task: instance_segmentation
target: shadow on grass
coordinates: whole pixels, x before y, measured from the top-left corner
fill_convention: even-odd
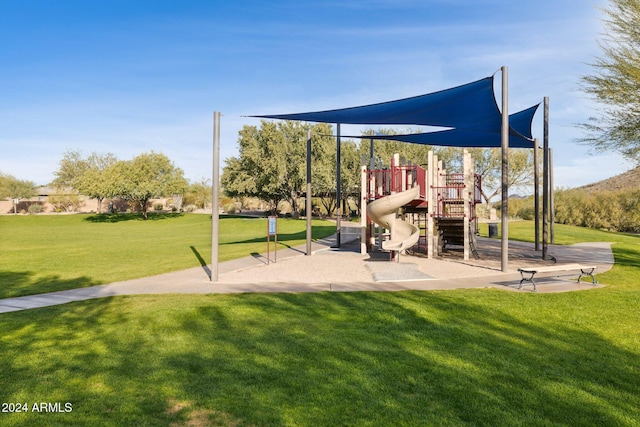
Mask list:
[[[190,246],[191,251],[193,252],[201,266],[209,278],[211,278],[211,273],[212,275],[211,269],[208,267],[207,263],[196,248],[194,246]]]
[[[458,299],[418,293],[382,294],[357,294],[321,295],[258,295],[235,300],[235,312],[210,305],[183,319],[182,330],[201,341],[215,331],[216,349],[167,358],[168,369],[187,374],[182,380],[185,394],[191,386],[204,391],[206,384],[217,384],[206,392],[202,403],[211,400],[216,408],[248,423],[281,425],[292,419],[299,425],[358,425],[370,423],[381,425],[494,425],[498,419],[500,425],[612,425],[638,414],[638,373],[632,366],[639,355],[592,332],[569,324],[542,322],[535,316],[518,316]],[[243,309],[253,315],[242,319]]]
[[[53,426],[72,420],[75,425],[95,425],[97,420],[108,420],[115,425],[191,423],[200,416],[200,424],[233,425],[615,425],[634,424],[640,406],[638,370],[634,367],[639,354],[626,343],[617,344],[599,333],[565,321],[545,319],[544,314],[554,299],[489,293],[477,303],[461,294],[405,292],[385,293],[256,294],[236,296],[212,296],[132,297],[97,300],[0,317],[0,330],[11,332],[0,348],[0,382],[7,385],[2,394],[5,399],[36,399],[44,392],[74,402],[74,413],[57,415]],[[600,307],[600,301],[585,299],[567,316],[581,316]]]
[[[294,233],[277,233],[277,242],[287,247],[292,247],[285,242],[300,240],[306,240],[306,230]],[[332,234],[335,232],[335,226],[327,225],[329,226],[316,226],[313,227],[313,233],[312,238],[315,239],[323,238]],[[260,237],[242,240],[236,240],[220,243],[220,245],[229,245],[247,243],[266,243],[267,239],[266,230],[264,236]],[[270,242],[274,241],[273,236]]]
[[[180,217],[184,215],[183,213],[156,213],[148,212],[148,218],[145,220],[140,213],[119,213],[111,214],[103,213],[88,216],[83,220],[94,223],[117,223],[129,221],[156,221]]]
[[[40,275],[35,272],[27,271],[0,271],[0,298],[7,298],[38,294],[86,287],[98,285],[103,283],[84,276],[70,279],[61,277],[57,275]]]
[[[639,266],[638,261],[640,258],[640,245],[632,244],[617,244],[612,247],[615,259],[615,264],[620,266],[631,267],[637,270]]]

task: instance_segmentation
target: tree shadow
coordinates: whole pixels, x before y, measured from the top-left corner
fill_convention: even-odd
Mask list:
[[[85,217],[83,220],[94,223],[117,223],[130,221],[156,221],[170,219],[184,216],[184,213],[157,213],[149,212],[146,220],[142,216],[140,213],[115,213],[111,214],[107,213],[96,214]]]
[[[38,294],[88,287],[102,284],[104,283],[88,277],[82,276],[74,278],[63,278],[58,275],[39,275],[35,272],[29,271],[0,271],[0,298],[8,298]]]
[[[107,298],[0,316],[3,344],[0,348],[0,376],[6,401],[16,397],[37,399],[40,393],[52,394],[74,402],[74,413],[59,415],[58,421],[77,420],[76,407],[91,413],[91,421],[107,419],[114,424],[186,424],[194,414],[202,414],[209,421],[223,413],[228,425],[616,425],[635,422],[640,405],[639,378],[636,366],[639,351],[629,345],[634,338],[620,344],[575,321],[575,317],[599,308],[602,299],[582,297],[564,321],[542,317],[549,305],[561,307],[569,302],[566,298],[489,292],[476,302],[465,293],[408,292],[384,293],[256,294],[229,296],[159,296]],[[622,305],[627,295],[609,295]],[[522,309],[502,308],[505,303]]]
[[[287,247],[292,247],[285,242],[298,240],[298,241],[306,239],[306,230],[294,233],[277,233],[277,242]],[[313,239],[323,238],[335,231],[335,226],[313,226]],[[266,231],[264,236],[241,240],[236,240],[220,243],[220,245],[228,245],[248,243],[266,243],[267,241]],[[275,238],[271,237],[269,241],[273,242]]]
[[[615,257],[615,265],[620,266],[632,267],[638,269],[638,259],[640,259],[640,245],[636,245],[634,241],[633,247],[632,244],[626,244],[622,246],[619,244],[614,245],[612,249],[614,253]]]
[[[349,425],[374,423],[381,425],[437,425],[446,420],[451,424],[495,425],[497,419],[504,425],[614,425],[620,417],[637,412],[639,377],[631,365],[639,355],[592,332],[569,323],[558,328],[533,316],[514,316],[501,310],[435,294],[403,293],[392,294],[251,295],[234,301],[233,312],[212,305],[199,308],[197,315],[184,317],[182,330],[189,335],[205,337],[214,331],[222,351],[196,352],[167,359],[168,368],[181,372],[195,372],[184,379],[184,384],[216,384],[216,390],[207,390],[205,400],[212,399],[216,407],[241,419],[257,423],[266,415],[276,425],[293,418],[301,425],[333,425],[336,421],[329,413],[349,415],[342,422]],[[223,396],[241,389],[245,405]],[[242,319],[245,308],[253,315]],[[317,408],[330,408],[327,414]]]

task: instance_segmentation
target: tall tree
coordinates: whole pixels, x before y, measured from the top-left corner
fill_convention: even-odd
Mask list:
[[[12,198],[13,199],[24,199],[29,198],[35,195],[35,185],[32,181],[24,180],[20,180],[10,175],[0,172],[0,199]],[[14,203],[14,214],[16,208]]]
[[[603,106],[598,117],[591,117],[588,123],[580,125],[588,134],[579,141],[590,145],[599,151],[617,151],[628,159],[640,163],[640,25],[640,0],[610,0],[609,8],[604,8],[606,33],[599,44],[603,55],[592,64],[593,74],[582,76],[581,81],[583,90]]]
[[[140,155],[129,161],[119,161],[107,169],[106,173],[109,184],[107,197],[118,197],[136,203],[141,210],[144,219],[147,219],[148,201],[153,198],[171,196],[184,193],[188,185],[182,170],[174,165],[172,161],[163,154],[152,151]]]
[[[498,148],[472,148],[468,150],[472,157],[475,163],[475,173],[480,175],[482,184],[481,191],[482,196],[487,204],[490,204],[492,199],[500,193],[501,189],[501,150]],[[510,149],[508,158],[509,166],[508,181],[507,185],[509,189],[530,185],[533,181],[534,170],[533,159],[533,151],[529,149]]]
[[[85,158],[80,151],[68,150],[64,155],[59,164],[59,168],[55,173],[56,177],[52,183],[57,187],[69,187],[84,195],[98,200],[98,212],[102,211],[101,210],[102,201],[110,194],[110,183],[106,176],[106,171],[119,160],[111,153],[101,154],[94,152]]]
[[[294,215],[298,214],[299,201],[303,195],[306,178],[306,142],[307,130],[311,130],[314,137],[312,147],[312,158],[315,174],[317,169],[324,175],[327,154],[325,141],[332,133],[329,125],[311,125],[293,121],[271,122],[263,120],[259,128],[255,126],[244,126],[238,134],[239,156],[226,159],[221,183],[227,195],[233,197],[244,196],[257,197],[268,202],[273,210],[277,209],[279,202],[285,200],[290,203]]]
[[[336,197],[336,141],[333,132],[332,126],[328,124],[319,124],[314,127],[312,143],[312,187],[313,195],[319,199],[328,215],[332,215],[337,206]]]
[[[212,193],[212,188],[210,184],[210,180],[201,177],[200,181],[190,183],[185,193],[183,202],[187,205],[192,204],[200,208],[206,208],[211,201]]]

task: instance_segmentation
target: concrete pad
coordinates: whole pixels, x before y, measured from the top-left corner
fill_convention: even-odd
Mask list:
[[[3,313],[7,313],[12,312],[25,310],[25,308],[20,307],[16,307],[9,305],[4,304],[0,304],[0,314]]]
[[[388,263],[376,262],[370,262],[365,264],[367,269],[371,271],[374,282],[396,282],[417,281],[421,281],[433,279],[433,276],[426,274],[421,271],[416,263],[400,263],[392,262]]]
[[[312,256],[306,256],[304,246],[278,251],[277,262],[267,264],[264,254],[221,263],[218,268],[218,282],[211,282],[209,265],[155,276],[90,287],[30,296],[0,300],[0,313],[9,312],[95,298],[124,295],[186,293],[211,294],[257,292],[345,292],[368,291],[441,290],[468,288],[492,288],[520,292],[532,292],[532,286],[523,286],[522,290],[517,289],[521,278],[517,268],[554,264],[554,260],[541,260],[541,253],[534,251],[533,244],[509,241],[509,273],[501,272],[500,240],[479,238],[477,248],[481,259],[463,260],[461,252],[447,251],[442,257],[431,259],[425,257],[401,255],[400,262],[383,261],[374,255],[360,254],[359,227],[343,227],[342,238],[343,244],[340,249],[334,249],[335,238],[323,239],[312,244]],[[588,263],[598,265],[597,274],[610,269],[614,261],[609,243],[597,242],[570,246],[550,245],[549,252],[557,263]],[[599,288],[589,283],[564,280],[548,280],[536,277],[538,293],[575,291]]]

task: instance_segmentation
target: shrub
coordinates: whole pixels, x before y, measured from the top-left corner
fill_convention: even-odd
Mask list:
[[[49,196],[49,202],[53,205],[55,212],[61,212],[65,211],[70,212],[78,211],[82,205],[83,201],[79,194],[67,194],[55,193]]]
[[[621,232],[636,232],[640,230],[640,191],[600,191],[591,193],[576,189],[555,191],[555,219],[557,223],[580,226],[596,229],[604,229]]]
[[[525,220],[534,220],[535,218],[535,211],[534,207],[531,207],[525,206],[518,211],[517,216],[522,219]]]
[[[28,210],[29,214],[34,214],[41,213],[43,210],[43,208],[41,204],[37,203],[34,203],[29,205]]]
[[[164,207],[162,203],[158,202],[153,204],[153,209],[157,211],[161,211],[163,208]]]
[[[229,203],[225,205],[224,205],[223,209],[225,213],[230,214],[235,214],[237,211],[235,203]]]
[[[193,204],[189,204],[185,206],[184,207],[184,212],[191,213],[197,210],[197,206]]]

